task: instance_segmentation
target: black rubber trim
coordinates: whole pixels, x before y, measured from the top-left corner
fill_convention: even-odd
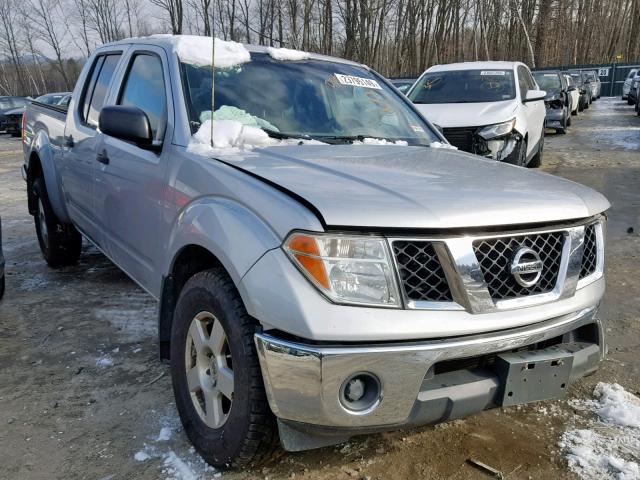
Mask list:
[[[303,197],[296,193],[272,181],[252,172],[246,170],[231,163],[216,157],[215,159],[226,165],[263,182],[263,183],[267,184],[297,201],[303,205],[315,215],[320,222],[323,228],[327,231],[327,224],[321,213],[313,204]]]

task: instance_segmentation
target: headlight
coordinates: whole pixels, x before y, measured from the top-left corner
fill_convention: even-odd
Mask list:
[[[506,135],[512,131],[515,125],[515,118],[505,122],[501,123],[487,126],[478,131],[477,134],[484,139],[487,140]]]
[[[317,234],[296,232],[290,235],[284,243],[283,248],[293,262],[310,281],[325,295],[332,301],[339,303],[399,307],[400,301],[389,251],[386,241],[382,237]]]

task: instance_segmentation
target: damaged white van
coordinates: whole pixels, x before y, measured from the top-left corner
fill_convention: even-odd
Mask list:
[[[520,166],[538,167],[541,162],[544,140],[545,107],[544,102],[545,92],[540,90],[529,69],[525,64],[517,62],[467,62],[432,66],[418,79],[407,95],[425,117],[433,123],[441,127],[444,135],[451,144],[462,150]]]

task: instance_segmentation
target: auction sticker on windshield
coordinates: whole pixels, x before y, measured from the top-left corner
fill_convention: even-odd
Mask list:
[[[372,79],[348,75],[339,74],[335,73],[335,76],[341,85],[346,85],[360,87],[378,89],[383,89],[378,82]]]
[[[505,71],[481,71],[480,74],[482,76],[503,76],[505,75]]]

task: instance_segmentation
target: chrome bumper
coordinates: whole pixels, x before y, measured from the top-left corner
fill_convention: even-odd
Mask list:
[[[425,377],[434,364],[448,360],[461,359],[508,351],[565,335],[570,342],[571,333],[584,325],[594,324],[597,331],[594,342],[574,343],[573,364],[570,377],[571,381],[596,370],[598,362],[604,354],[603,328],[595,306],[532,325],[505,331],[425,342],[361,346],[315,346],[284,340],[265,333],[256,334],[255,340],[269,403],[273,412],[280,420],[317,426],[350,430],[356,433],[379,427],[389,427],[413,424],[435,423],[452,417],[429,419],[422,414],[422,420],[416,416],[421,400],[436,398],[440,390],[452,389],[425,386]],[[359,372],[371,373],[380,380],[381,400],[375,408],[362,412],[355,412],[344,407],[339,398],[339,392],[348,378]],[[464,415],[492,407],[488,388],[493,392],[501,387],[494,381],[458,385],[459,389],[453,394],[465,397]],[[455,399],[445,392],[443,400],[455,403]],[[469,395],[479,399],[469,404]],[[455,410],[450,404],[448,411]]]

